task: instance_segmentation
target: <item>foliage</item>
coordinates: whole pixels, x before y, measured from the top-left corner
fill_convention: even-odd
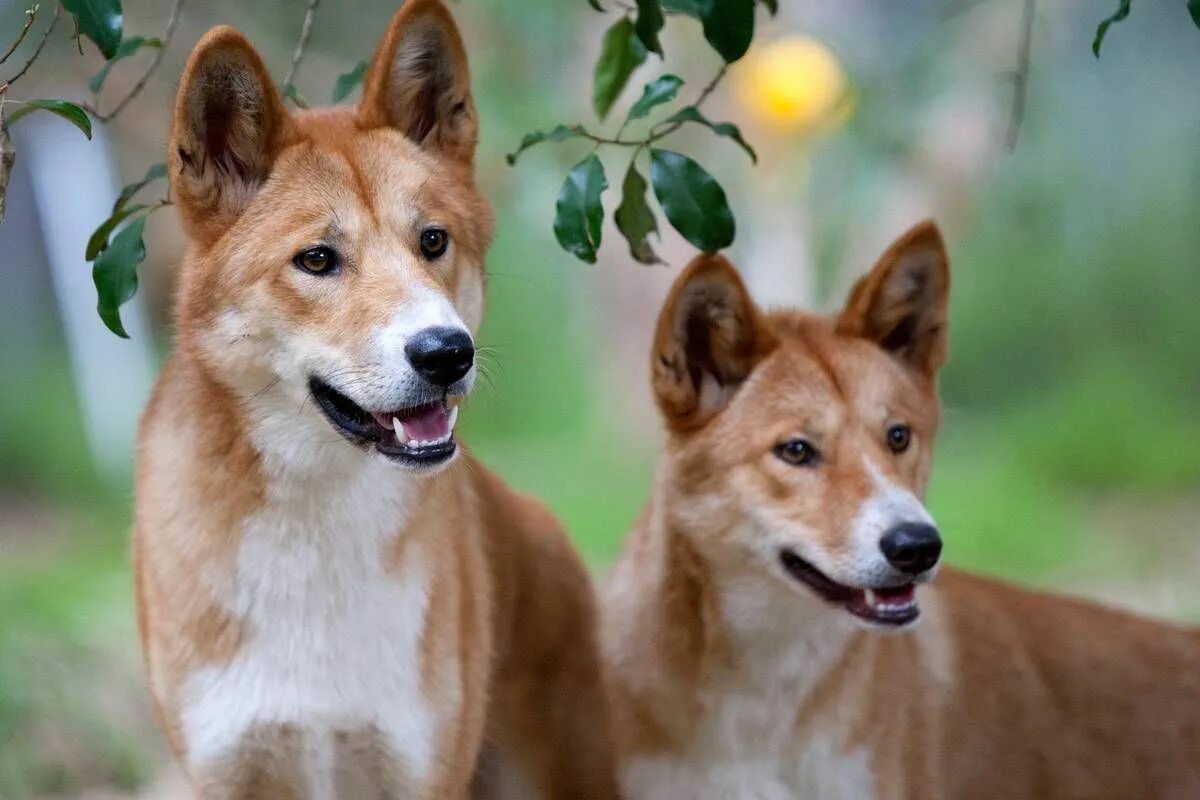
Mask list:
[[[601,227],[603,219],[601,195],[609,186],[599,159],[594,154],[590,154],[569,171],[557,201],[554,227],[557,240],[563,248],[585,261],[594,264],[601,239]]]
[[[35,110],[44,110],[59,116],[75,125],[90,141],[92,134],[92,126],[91,121],[84,109],[77,105],[63,100],[47,99],[37,99],[33,100],[20,101],[21,106],[8,117],[8,123],[13,123]]]
[[[146,256],[143,235],[146,216],[135,219],[119,232],[109,246],[102,251],[94,262],[93,275],[98,297],[97,311],[105,325],[114,333],[123,338],[129,338],[120,319],[119,307],[130,299],[136,292],[138,283],[136,269]]]
[[[551,129],[527,133],[508,159],[510,166],[529,148],[542,143],[582,139],[592,142],[592,152],[569,173],[557,203],[554,225],[557,240],[563,249],[588,263],[595,263],[604,211],[600,195],[607,182],[603,167],[595,152],[601,145],[633,148],[622,184],[621,202],[612,215],[615,225],[627,242],[631,256],[642,264],[662,263],[649,240],[660,231],[654,210],[647,200],[647,182],[638,166],[643,153],[649,161],[650,185],[667,221],[690,243],[706,253],[729,247],[737,229],[723,189],[714,177],[692,158],[654,146],[687,123],[698,123],[740,145],[756,163],[756,154],[734,123],[710,121],[699,109],[725,75],[727,66],[741,58],[749,48],[755,28],[756,0],[639,0],[606,30],[594,73],[592,100],[597,119],[603,121],[650,53],[665,57],[659,35],[669,14],[691,17],[700,22],[706,42],[723,61],[718,73],[693,101],[649,126],[641,137],[623,138],[627,127],[650,117],[655,110],[675,101],[685,81],[671,73],[647,81],[614,136],[597,135],[580,124],[559,124]],[[599,190],[582,197],[577,189],[584,172]],[[603,13],[604,5],[596,0],[588,0],[592,8]],[[761,2],[772,15],[777,9],[775,2]]]
[[[161,38],[153,37],[134,36],[121,42],[113,55],[96,75],[89,82],[89,89],[95,94],[101,91],[111,69],[119,61],[133,55],[144,47],[161,48],[163,44]]]
[[[511,166],[528,149],[542,143],[590,142],[593,150],[569,172],[556,204],[554,230],[561,247],[587,263],[594,263],[600,247],[605,209],[601,198],[609,183],[596,149],[609,146],[632,149],[612,218],[635,260],[648,265],[661,262],[650,241],[661,232],[648,188],[667,220],[688,242],[706,253],[730,246],[737,228],[723,188],[712,174],[693,159],[659,145],[685,125],[699,124],[739,145],[756,164],[757,154],[734,123],[711,121],[700,108],[722,80],[728,65],[743,58],[754,38],[758,5],[773,16],[779,9],[775,0],[586,0],[595,12],[620,14],[605,32],[593,76],[592,103],[598,121],[604,121],[651,54],[666,59],[660,35],[672,16],[698,20],[708,47],[720,58],[721,67],[690,103],[684,103],[653,122],[654,113],[677,102],[685,81],[669,72],[647,81],[613,136],[597,134],[580,124],[563,124],[526,134],[507,160]],[[0,85],[0,220],[13,154],[6,126],[39,109],[53,113],[74,124],[90,139],[93,118],[106,123],[120,113],[157,68],[178,21],[182,0],[173,0],[165,29],[161,36],[125,35],[122,0],[61,0],[25,67]],[[172,202],[165,196],[156,202],[130,204],[133,194],[165,178],[165,166],[154,165],[142,180],[127,186],[89,240],[85,257],[94,264],[100,316],[112,331],[125,336],[118,309],[137,291],[137,268],[146,255],[141,235],[148,215]],[[32,66],[64,9],[70,16],[76,34],[90,40],[106,61],[88,83],[94,102],[79,104],[61,99],[14,100],[8,97],[9,88]],[[145,74],[107,115],[98,111],[96,102],[112,69],[146,49],[156,52]],[[292,81],[306,49],[317,1],[307,3],[300,39],[280,92],[298,107],[308,106]],[[368,64],[363,60],[337,78],[331,94],[333,103],[345,101],[363,81]],[[1129,16],[1133,0],[1120,0],[1117,10],[1099,24],[1092,46],[1097,57],[1109,27]],[[24,26],[0,60],[2,65],[16,50],[37,19],[40,5],[28,9]],[[1200,27],[1200,0],[1187,0],[1186,8]],[[630,126],[643,129],[640,136],[625,137]],[[5,119],[6,104],[16,106]]]
[[[78,30],[92,40],[103,56],[110,61],[120,57],[119,52],[123,34],[122,28],[123,16],[120,0],[62,0],[63,5],[74,17]]]
[[[93,263],[93,277],[97,290],[99,316],[109,330],[123,338],[129,338],[120,319],[119,308],[135,295],[138,283],[136,270],[146,257],[143,235],[146,220],[154,211],[167,205],[169,201],[163,200],[153,204],[130,204],[131,200],[144,188],[167,177],[166,163],[159,163],[150,167],[142,179],[123,187],[114,203],[111,215],[93,233],[88,242],[85,257]],[[118,225],[133,218],[110,243],[109,238]]]
[[[351,70],[339,76],[336,81],[331,97],[332,103],[339,103],[348,97],[363,80],[368,66],[367,61],[359,61]]]

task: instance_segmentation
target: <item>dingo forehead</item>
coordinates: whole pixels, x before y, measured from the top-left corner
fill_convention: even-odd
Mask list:
[[[298,140],[281,153],[270,180],[263,187],[248,213],[259,221],[328,222],[350,237],[374,228],[399,230],[432,222],[455,227],[456,240],[480,261],[492,232],[492,213],[476,187],[468,169],[430,154],[398,132],[389,128],[359,129],[348,110],[326,109],[296,115]]]
[[[777,437],[786,432],[817,438],[833,437],[845,428],[861,425],[874,427],[892,420],[902,420],[916,428],[932,432],[938,421],[938,403],[932,387],[894,358],[867,340],[837,333],[830,319],[797,312],[784,312],[768,315],[767,324],[779,344],[758,364],[724,411],[702,435],[729,436],[734,429],[743,431],[738,438],[749,436]]]

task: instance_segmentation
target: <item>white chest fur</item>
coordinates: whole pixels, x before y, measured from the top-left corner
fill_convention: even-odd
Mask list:
[[[789,593],[756,577],[748,580],[730,579],[721,587],[722,613],[739,659],[713,680],[700,698],[704,712],[680,752],[634,760],[622,766],[622,787],[630,800],[690,800],[701,797],[716,800],[872,800],[877,790],[867,751],[845,749],[836,730],[797,730],[797,717],[805,697],[839,658],[853,627],[815,603],[797,605]]]
[[[871,800],[875,795],[875,783],[867,751],[845,751],[835,731],[817,732],[798,738],[794,728],[797,694],[745,691],[730,691],[720,698],[708,697],[708,714],[683,751],[669,755],[635,759],[622,767],[622,787],[630,800],[691,800],[702,797],[714,800]]]
[[[341,485],[272,487],[267,504],[245,522],[233,577],[212,582],[227,611],[243,624],[243,642],[230,664],[201,668],[184,685],[183,729],[189,760],[194,766],[229,760],[250,731],[280,725],[299,731],[305,741],[307,782],[312,798],[333,798],[334,734],[375,728],[404,772],[420,784],[431,771],[436,720],[432,706],[422,694],[420,652],[428,607],[431,565],[415,540],[403,545],[395,561],[395,537],[402,529],[412,487],[383,465],[369,463]]]

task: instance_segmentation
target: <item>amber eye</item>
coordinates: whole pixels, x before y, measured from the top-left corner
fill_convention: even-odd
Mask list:
[[[907,425],[897,424],[890,427],[887,432],[887,442],[890,449],[895,453],[901,453],[908,449],[911,439],[911,430]]]
[[[314,274],[327,274],[333,272],[338,264],[337,255],[331,248],[320,246],[301,251],[294,259],[296,266],[307,272]]]
[[[790,439],[775,446],[774,451],[776,456],[786,463],[796,466],[815,466],[819,459],[819,453],[810,443],[802,439]]]
[[[421,233],[420,242],[421,252],[427,259],[434,260],[444,254],[448,246],[449,238],[447,232],[440,228],[427,228]]]

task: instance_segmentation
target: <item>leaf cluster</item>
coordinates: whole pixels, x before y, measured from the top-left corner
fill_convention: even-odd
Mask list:
[[[660,34],[670,16],[686,16],[700,21],[706,43],[721,58],[722,66],[714,79],[692,100],[647,126],[640,137],[624,137],[631,124],[642,124],[659,108],[676,102],[685,81],[669,73],[647,81],[613,137],[598,134],[581,124],[561,123],[551,128],[527,133],[507,160],[511,166],[526,150],[539,144],[581,140],[593,143],[591,151],[569,170],[556,202],[554,231],[561,248],[588,263],[594,263],[601,245],[604,214],[603,195],[610,185],[596,150],[606,145],[633,149],[621,185],[621,199],[612,216],[635,261],[646,264],[661,263],[650,238],[659,234],[658,219],[649,199],[650,190],[667,221],[690,243],[706,253],[727,248],[734,240],[737,225],[720,183],[694,159],[658,144],[686,124],[699,124],[739,145],[754,162],[758,156],[734,123],[711,121],[700,108],[724,76],[728,65],[744,57],[754,37],[757,6],[762,4],[771,15],[777,11],[776,0],[636,0],[636,5],[620,4],[621,15],[605,32],[593,75],[592,104],[598,121],[603,122],[627,88],[634,73],[653,55],[665,57]],[[592,9],[605,14],[605,0],[587,0]],[[649,167],[649,182],[642,171],[642,156]]]

